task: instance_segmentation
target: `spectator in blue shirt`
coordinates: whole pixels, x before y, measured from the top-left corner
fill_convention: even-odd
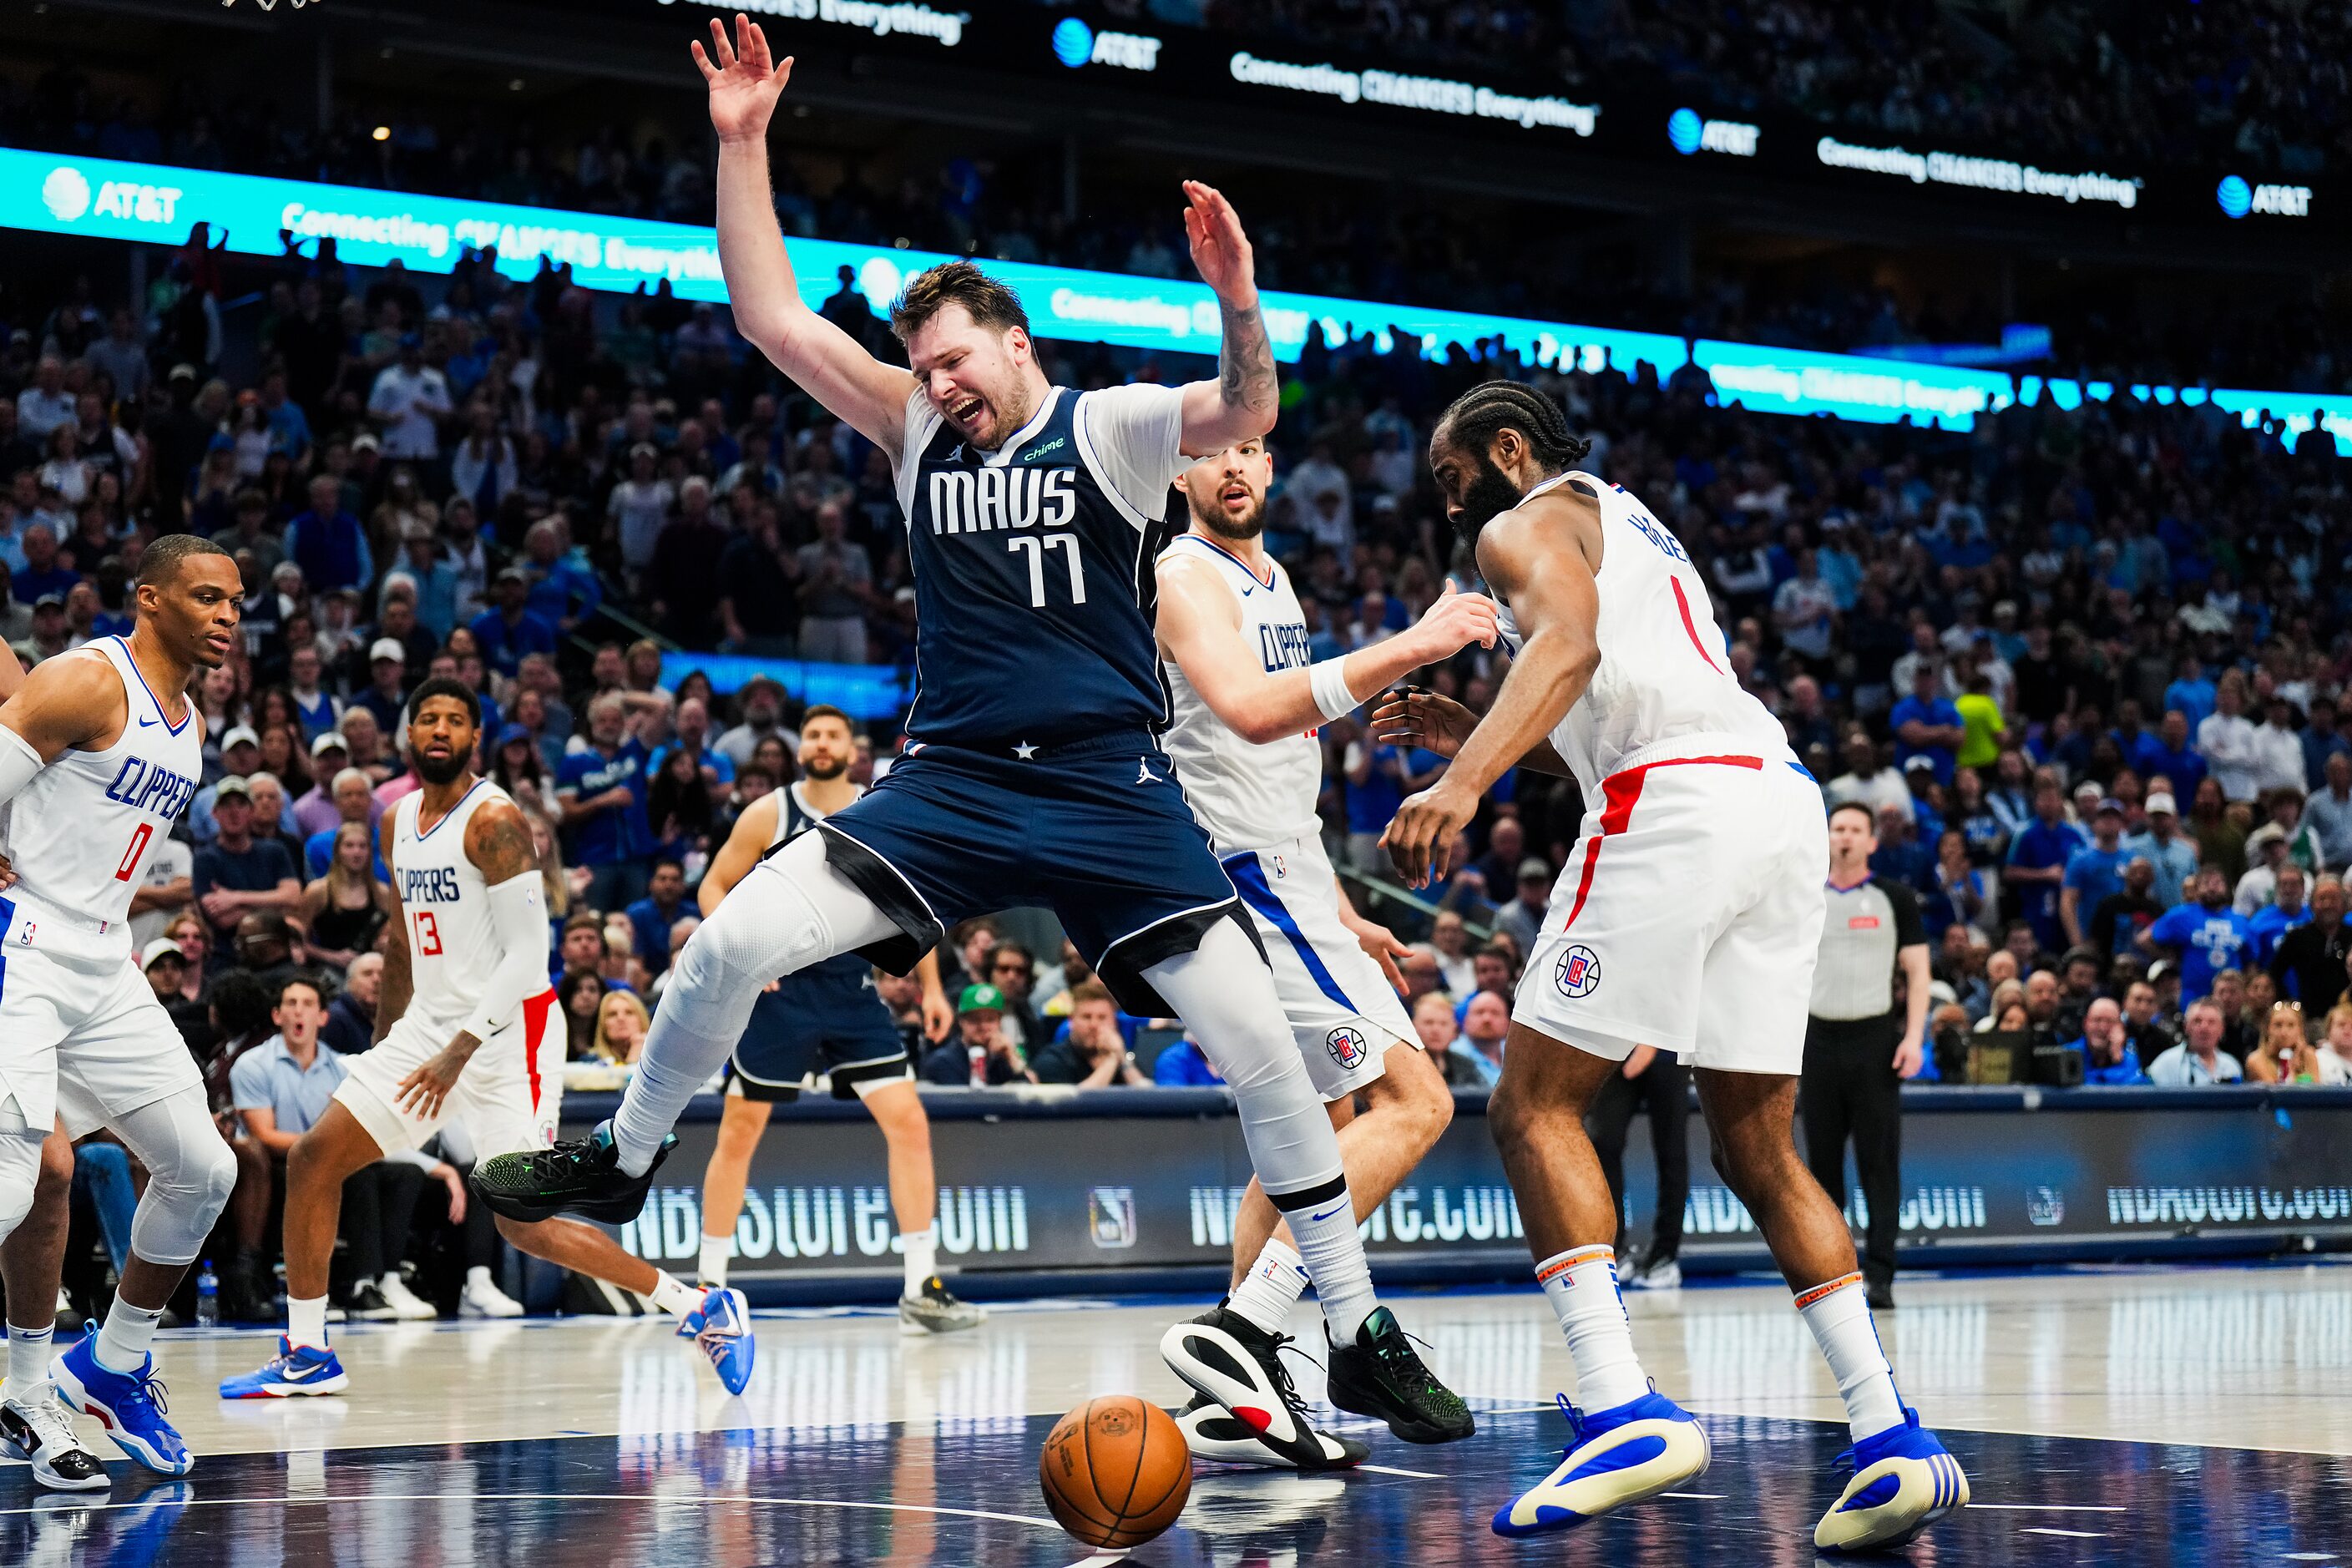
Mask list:
[[[570,632],[579,622],[594,615],[603,601],[602,583],[582,555],[563,552],[563,533],[553,519],[543,519],[532,525],[524,537],[529,563],[524,570],[529,589],[523,608],[560,632]]]
[[[2186,1002],[2203,998],[2211,989],[2216,973],[2240,968],[2247,959],[2253,937],[2247,921],[2230,906],[2231,892],[2225,873],[2218,866],[2200,868],[2193,884],[2197,901],[2170,909],[2137,939],[2139,946],[2150,954],[2170,948],[2181,964],[2181,995]]]
[[[1895,704],[1888,719],[1896,741],[1896,765],[1907,771],[1912,757],[1924,757],[1933,765],[1937,784],[1950,784],[1965,728],[1957,706],[1942,693],[1942,669],[1929,660],[1921,659],[1913,670],[1913,692]]]
[[[305,582],[320,594],[346,588],[363,592],[374,580],[374,563],[365,531],[360,521],[341,507],[341,482],[333,474],[322,473],[312,479],[309,489],[310,508],[289,521],[285,535],[285,553],[302,568]]]
[[[635,950],[651,975],[659,975],[669,966],[672,929],[679,919],[695,911],[687,900],[686,875],[682,862],[670,857],[654,860],[647,883],[647,896],[630,903],[625,911],[635,932]]]
[[[2180,903],[2187,895],[2187,887],[2198,866],[2199,857],[2196,844],[2178,832],[2177,805],[2172,795],[2158,789],[2150,794],[2143,805],[2148,824],[2147,830],[2124,839],[2123,847],[2129,854],[2147,858],[2156,875],[2149,895],[2168,909]]]
[[[2084,1033],[2068,1046],[2084,1058],[2084,1085],[2089,1086],[2142,1086],[2149,1081],[2124,1027],[2121,1007],[2112,998],[2102,996],[2091,1001],[2084,1015]]]
[[[2093,816],[2091,844],[2074,853],[2066,865],[2061,893],[2061,919],[2069,946],[2080,946],[2087,941],[2092,917],[2105,899],[2123,889],[2122,867],[2134,856],[2119,845],[2125,812],[2121,801],[2109,796],[2100,800]]]
[[[2267,969],[2281,940],[2287,932],[2312,921],[2313,911],[2305,898],[2306,876],[2301,868],[2289,860],[2278,868],[2273,901],[2248,919],[2252,940],[2252,963]]]
[[[509,567],[499,573],[494,588],[498,605],[475,618],[470,626],[487,665],[503,677],[515,679],[524,658],[532,654],[554,655],[558,639],[555,626],[526,607],[530,590],[528,577],[520,568]]]
[[[1224,1081],[1208,1062],[1199,1045],[1188,1037],[1162,1049],[1154,1062],[1153,1078],[1155,1084],[1165,1087],[1213,1087]]]
[[[55,594],[61,601],[81,579],[80,573],[58,565],[58,543],[55,533],[47,524],[36,522],[24,528],[20,540],[26,563],[14,570],[10,595],[16,605],[37,605],[41,598]]]
[[[2177,708],[2168,710],[2156,734],[2141,734],[2131,755],[2132,765],[2147,783],[2159,775],[2168,781],[2175,792],[2193,795],[2208,772],[2206,761],[2193,748],[2189,721],[2185,713]]]
[[[2181,656],[2177,677],[2162,693],[2166,710],[2179,710],[2184,714],[2189,732],[2193,734],[2203,721],[2217,710],[2218,693],[2215,681],[2209,677],[2197,656],[2191,653]]]
[[[588,906],[605,910],[623,909],[645,895],[647,878],[643,858],[654,843],[646,810],[650,781],[646,750],[636,738],[625,735],[625,701],[617,691],[601,695],[589,705],[591,745],[563,758],[555,786],[564,825],[572,838],[571,864],[589,868],[592,879],[583,898]]]
[[[2064,797],[2055,775],[2045,772],[2037,776],[2033,796],[2034,816],[2012,839],[2004,880],[2015,896],[2019,915],[2032,927],[2037,946],[2056,952],[2070,946],[2060,914],[2060,894],[2068,863],[2087,842],[2080,828],[2064,818]]]
[[[1372,742],[1367,733],[1358,732],[1349,741],[1343,757],[1349,847],[1351,860],[1361,869],[1376,871],[1385,859],[1385,852],[1379,847],[1379,840],[1403,799],[1402,758],[1396,747]]]

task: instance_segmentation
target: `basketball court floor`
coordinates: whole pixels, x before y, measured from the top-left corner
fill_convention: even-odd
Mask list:
[[[1174,1405],[1180,1387],[1155,1354],[1160,1330],[1189,1305],[1062,1301],[1004,1306],[975,1334],[908,1342],[878,1312],[760,1314],[760,1363],[746,1395],[730,1401],[690,1346],[646,1319],[384,1326],[338,1331],[353,1389],[340,1398],[224,1404],[214,1385],[267,1355],[263,1333],[175,1334],[161,1348],[171,1413],[202,1459],[186,1479],[161,1482],[122,1461],[96,1501],[37,1493],[23,1466],[0,1466],[0,1563],[430,1568],[828,1563],[1066,1565],[1101,1562],[1055,1527],[1035,1488],[1036,1450],[1055,1416],[1095,1393],[1136,1392]],[[1881,1320],[1902,1387],[1969,1469],[1976,1501],[1906,1553],[1917,1565],[2352,1563],[2352,1259],[2294,1267],[2085,1268],[1903,1281],[1900,1310]],[[1537,1290],[1397,1295],[1392,1301],[1435,1365],[1480,1411],[1478,1436],[1449,1448],[1414,1448],[1371,1431],[1372,1462],[1349,1476],[1317,1478],[1201,1467],[1178,1526],[1130,1559],[1162,1568],[1566,1563],[1811,1568],[1811,1526],[1836,1490],[1829,1465],[1847,1441],[1833,1388],[1778,1284],[1746,1280],[1629,1300],[1638,1344],[1659,1384],[1709,1417],[1715,1467],[1692,1488],[1567,1537],[1510,1543],[1488,1533],[1490,1511],[1549,1468],[1567,1431],[1549,1397],[1571,1374],[1559,1335]],[[1299,1362],[1301,1391],[1318,1398],[1320,1373]]]

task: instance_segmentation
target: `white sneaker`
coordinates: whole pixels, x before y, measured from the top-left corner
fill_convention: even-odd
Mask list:
[[[1678,1289],[1684,1281],[1677,1259],[1668,1258],[1654,1265],[1624,1282],[1627,1288],[1646,1290]]]
[[[437,1308],[413,1294],[397,1270],[384,1274],[379,1283],[381,1292],[393,1318],[398,1321],[433,1321],[438,1318]]]
[[[516,1318],[524,1315],[526,1310],[500,1289],[487,1270],[469,1273],[460,1299],[460,1316],[496,1319]]]

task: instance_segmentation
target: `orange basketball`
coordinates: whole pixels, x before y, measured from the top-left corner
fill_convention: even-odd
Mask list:
[[[1047,1437],[1039,1459],[1039,1481],[1052,1516],[1078,1542],[1097,1549],[1128,1550],[1158,1537],[1173,1523],[1188,1498],[1192,1460],[1184,1437],[1172,1418],[1160,1407],[1134,1395],[1108,1395],[1092,1399],[1061,1417]]]

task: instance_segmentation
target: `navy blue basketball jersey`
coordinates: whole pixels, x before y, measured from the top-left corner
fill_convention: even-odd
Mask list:
[[[1028,423],[993,453],[965,443],[919,393],[908,402],[906,443],[898,476],[917,595],[917,686],[907,731],[912,740],[991,751],[1025,743],[1046,746],[1115,731],[1159,728],[1167,717],[1153,632],[1154,561],[1170,484],[1186,464],[1178,451],[1181,396],[1175,388],[1139,384],[1081,394],[1055,387]]]

